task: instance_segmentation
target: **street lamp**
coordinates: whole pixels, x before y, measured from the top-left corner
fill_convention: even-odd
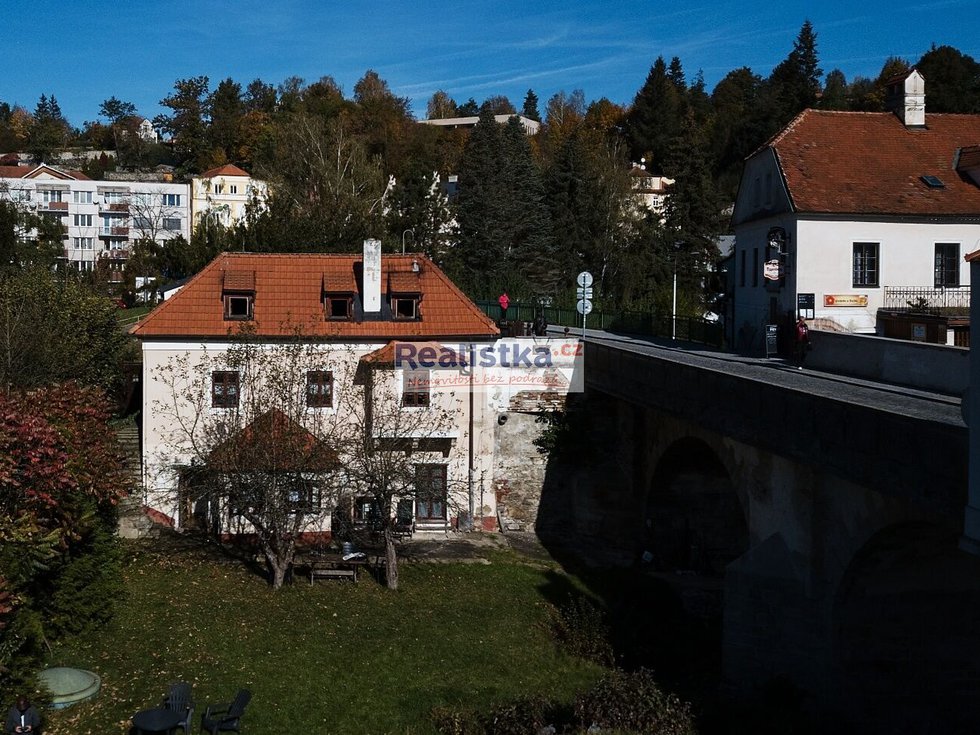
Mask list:
[[[685,243],[682,241],[674,244],[674,257],[673,280],[672,311],[672,332],[671,337],[672,341],[676,341],[676,331],[677,287],[677,260],[680,249]]]
[[[402,232],[402,252],[403,256],[406,252],[405,247],[405,234],[412,233],[413,245],[415,242],[415,234],[413,229],[409,228]]]

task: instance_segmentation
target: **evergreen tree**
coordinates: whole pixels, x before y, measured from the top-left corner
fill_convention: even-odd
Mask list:
[[[29,150],[38,161],[43,161],[52,153],[66,144],[70,128],[61,111],[58,103],[53,94],[50,98],[42,94],[35,110],[29,136]]]
[[[207,123],[210,113],[209,77],[200,76],[187,79],[177,80],[174,85],[174,92],[159,103],[172,110],[172,114],[158,116],[154,121],[155,125],[173,137],[175,151],[178,155],[180,166],[187,171],[196,172],[203,171],[210,161]]]
[[[803,24],[794,44],[793,49],[785,60],[775,67],[769,79],[772,96],[774,119],[777,129],[782,127],[803,110],[816,105],[820,89],[820,78],[823,72],[819,67],[816,45],[816,34],[808,19]]]
[[[679,131],[682,119],[681,112],[682,98],[675,83],[669,78],[666,64],[663,57],[658,57],[651,69],[644,85],[637,94],[626,122],[628,140],[634,161],[645,157],[652,172],[664,171],[664,163],[670,143]]]
[[[538,108],[538,98],[533,89],[529,89],[525,97],[522,109],[522,115],[527,118],[537,121],[542,120]]]
[[[697,123],[692,112],[688,112],[682,130],[670,150],[669,163],[675,183],[671,186],[666,206],[665,236],[676,250],[678,279],[687,289],[690,298],[704,303],[704,280],[718,257],[716,239],[723,229],[720,201],[714,186],[708,162],[704,132]]]
[[[820,99],[820,108],[828,110],[844,110],[848,109],[847,91],[847,85],[846,78],[842,71],[838,69],[834,69],[826,75],[823,93]]]
[[[250,83],[246,89],[243,99],[244,110],[246,113],[257,112],[264,113],[270,115],[274,113],[277,105],[277,96],[275,87],[271,84],[264,83],[262,80],[257,78]]]
[[[466,102],[459,106],[458,111],[459,116],[465,117],[478,115],[480,111],[480,107],[472,97]]]
[[[228,78],[219,83],[209,99],[210,119],[209,128],[211,147],[222,155],[226,161],[241,162],[240,128],[244,111],[244,106],[241,95],[241,85]]]

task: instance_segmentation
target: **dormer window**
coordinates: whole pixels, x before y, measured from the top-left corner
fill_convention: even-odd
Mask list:
[[[255,280],[254,271],[225,271],[223,277],[222,297],[225,320],[237,320],[242,321],[254,319]]]
[[[350,320],[352,317],[352,312],[353,300],[351,295],[339,295],[327,294],[324,299],[325,317],[329,320]]]
[[[392,314],[394,319],[418,319],[418,296],[392,296],[391,301],[391,306]]]
[[[353,270],[323,273],[321,295],[326,320],[353,320],[354,298],[357,288]]]
[[[224,318],[227,320],[250,320],[253,316],[253,308],[254,296],[250,294],[224,294]]]
[[[420,318],[419,308],[421,299],[420,270],[417,261],[413,265],[413,270],[409,272],[393,272],[389,274],[388,285],[392,318],[398,320],[416,320]]]

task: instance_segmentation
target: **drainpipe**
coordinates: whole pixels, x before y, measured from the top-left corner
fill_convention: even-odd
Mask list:
[[[980,557],[980,353],[980,292],[980,249],[965,256],[970,268],[970,333],[969,378],[968,388],[962,399],[961,405],[964,419],[968,427],[968,449],[969,463],[968,486],[968,504],[965,509],[964,522],[964,530],[959,545],[962,550]]]
[[[469,345],[469,420],[468,443],[468,530],[473,530],[475,509],[474,494],[474,477],[475,469],[474,446],[474,429],[475,425],[474,414],[474,347],[472,341]]]

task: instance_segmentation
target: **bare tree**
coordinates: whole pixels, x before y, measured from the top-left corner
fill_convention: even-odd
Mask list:
[[[363,358],[350,347],[319,344],[295,328],[290,339],[266,344],[245,328],[227,351],[212,354],[205,350],[173,356],[152,378],[163,387],[163,398],[153,402],[155,414],[166,421],[166,455],[158,464],[182,466],[175,501],[188,521],[197,513],[217,531],[254,534],[265,558],[274,589],[282,585],[303,533],[323,531],[332,510],[346,517],[355,499],[368,498],[378,512],[375,530],[385,544],[387,587],[397,589],[398,500],[425,504],[449,524],[450,477],[460,475],[460,466],[451,472],[447,462],[463,402],[452,393],[431,391],[428,384],[412,383],[391,365]],[[407,392],[414,398],[405,406]]]

